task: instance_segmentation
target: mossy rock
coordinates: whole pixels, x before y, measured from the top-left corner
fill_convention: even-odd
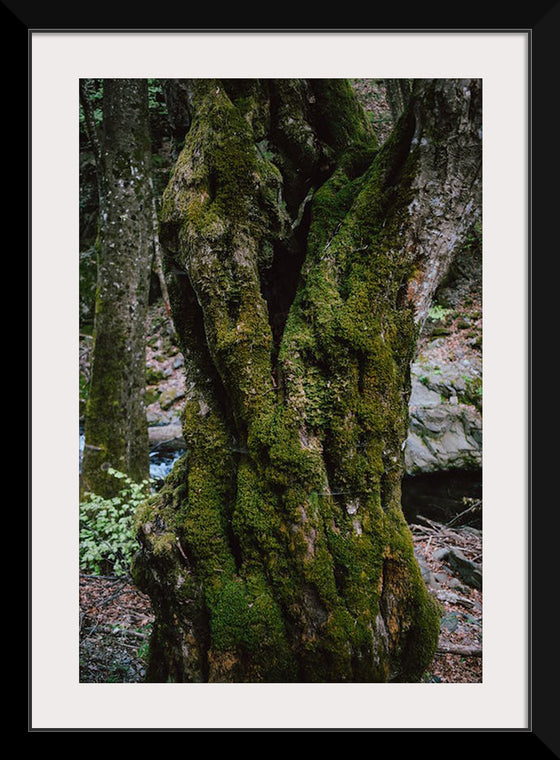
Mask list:
[[[450,328],[443,325],[436,325],[431,329],[430,333],[432,337],[442,337],[450,335],[452,331]]]
[[[157,369],[150,366],[146,367],[146,379],[147,385],[157,385],[160,381],[165,379],[166,375],[161,369]]]
[[[164,390],[159,396],[158,400],[160,405],[163,409],[167,409],[171,407],[175,402],[183,398],[185,394],[184,390],[180,388],[171,387]]]

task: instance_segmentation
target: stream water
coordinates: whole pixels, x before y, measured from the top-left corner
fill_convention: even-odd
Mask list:
[[[184,452],[180,450],[171,452],[155,449],[150,452],[150,477],[154,482],[156,489],[170,472],[174,463]],[[85,441],[85,436],[81,428],[79,435],[80,467],[81,469],[81,464],[83,449]]]

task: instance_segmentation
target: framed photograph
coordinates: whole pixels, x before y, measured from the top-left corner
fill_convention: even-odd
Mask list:
[[[498,731],[530,733],[533,729],[531,623],[530,338],[532,29],[369,30],[56,29],[29,24],[30,198],[31,503],[30,508],[30,731],[145,731]],[[422,80],[464,80],[480,82],[482,101],[482,186],[480,300],[480,341],[480,387],[471,385],[470,407],[480,398],[484,421],[479,430],[482,507],[481,552],[470,555],[483,570],[484,603],[445,618],[448,632],[459,619],[468,620],[478,635],[468,640],[464,658],[476,657],[475,675],[466,680],[438,676],[415,683],[142,683],[85,682],[79,652],[79,546],[80,452],[78,444],[80,324],[80,82],[125,79],[156,82],[172,80],[351,80],[367,99],[369,83]],[[379,130],[390,126],[389,96],[384,88],[384,109],[370,112]],[[444,318],[456,307],[444,300],[432,315],[432,328],[444,327]],[[419,390],[435,392],[418,368]],[[430,522],[425,522],[417,537],[430,538]],[[464,503],[474,508],[476,498]]]

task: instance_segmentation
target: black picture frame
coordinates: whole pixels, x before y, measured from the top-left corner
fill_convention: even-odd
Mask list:
[[[528,296],[530,305],[528,374],[529,394],[527,401],[529,441],[529,502],[530,616],[528,623],[530,634],[529,724],[526,730],[507,731],[497,727],[495,731],[503,749],[506,733],[511,741],[531,739],[530,750],[544,755],[560,756],[560,743],[554,685],[558,674],[554,620],[557,572],[554,561],[553,542],[557,533],[557,514],[554,491],[543,491],[542,471],[537,485],[533,473],[533,430],[535,417],[532,398],[533,378],[532,360],[535,353],[533,318],[533,304],[546,305],[554,301],[539,282],[538,299],[534,281],[534,261],[541,261],[545,251],[553,257],[551,229],[556,204],[551,186],[554,180],[551,164],[550,146],[555,146],[557,123],[554,113],[555,56],[559,27],[560,9],[558,3],[537,2],[526,8],[517,6],[502,10],[481,6],[468,9],[470,18],[477,20],[473,27],[477,32],[481,29],[526,31],[530,40],[530,120],[529,143],[530,167],[529,213],[530,223]],[[154,22],[153,10],[145,6],[126,7],[103,2],[90,6],[58,7],[48,4],[9,1],[1,4],[4,35],[25,44],[29,54],[30,36],[42,30],[75,31],[152,30]],[[407,29],[411,31],[435,30],[443,33],[457,28],[456,23],[443,12],[423,9],[407,13]],[[157,12],[157,30],[217,30],[197,20],[194,26],[191,12],[169,7]],[[397,18],[376,11],[376,26],[364,26],[354,31],[402,31]],[[236,9],[234,23],[222,31],[264,31],[241,23]],[[28,732],[79,730],[75,729],[35,727],[30,708],[28,714]],[[319,30],[340,31],[322,20]],[[473,728],[473,732],[485,734],[483,741],[492,730]],[[191,730],[145,728],[146,731]],[[556,330],[551,327],[547,335],[553,339]],[[301,31],[314,32],[315,28],[304,27]],[[273,31],[295,31],[289,27]],[[33,516],[29,500],[29,520]],[[34,413],[29,399],[29,414]],[[554,396],[554,384],[548,388]],[[33,665],[29,652],[30,673]],[[30,87],[28,58],[28,91]],[[545,458],[545,466],[553,462]],[[128,729],[98,729],[100,731]],[[29,373],[36,370],[29,365]],[[29,614],[30,627],[34,624]],[[29,346],[33,336],[28,335]]]

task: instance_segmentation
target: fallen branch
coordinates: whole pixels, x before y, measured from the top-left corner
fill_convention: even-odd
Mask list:
[[[434,529],[427,526],[420,525],[416,524],[411,524],[410,528],[413,533],[418,533],[427,534],[431,536],[434,532]]]
[[[454,604],[471,608],[475,608],[475,602],[465,597],[460,595],[453,592],[443,590],[436,593],[437,598],[441,601],[450,604]]]
[[[97,624],[94,629],[99,629],[100,633],[109,634],[115,636],[121,635],[125,637],[130,637],[145,640],[149,639],[150,633],[148,632],[144,633],[144,632],[126,628],[121,628],[117,625],[110,624],[104,623],[106,624]],[[87,634],[90,635],[91,632]]]
[[[440,532],[444,526],[440,523],[438,523],[422,515],[418,514],[415,519],[429,526],[428,527],[437,532]]]
[[[436,651],[437,654],[452,654],[466,656],[474,656],[478,657],[482,656],[482,648],[453,645],[439,645]]]

